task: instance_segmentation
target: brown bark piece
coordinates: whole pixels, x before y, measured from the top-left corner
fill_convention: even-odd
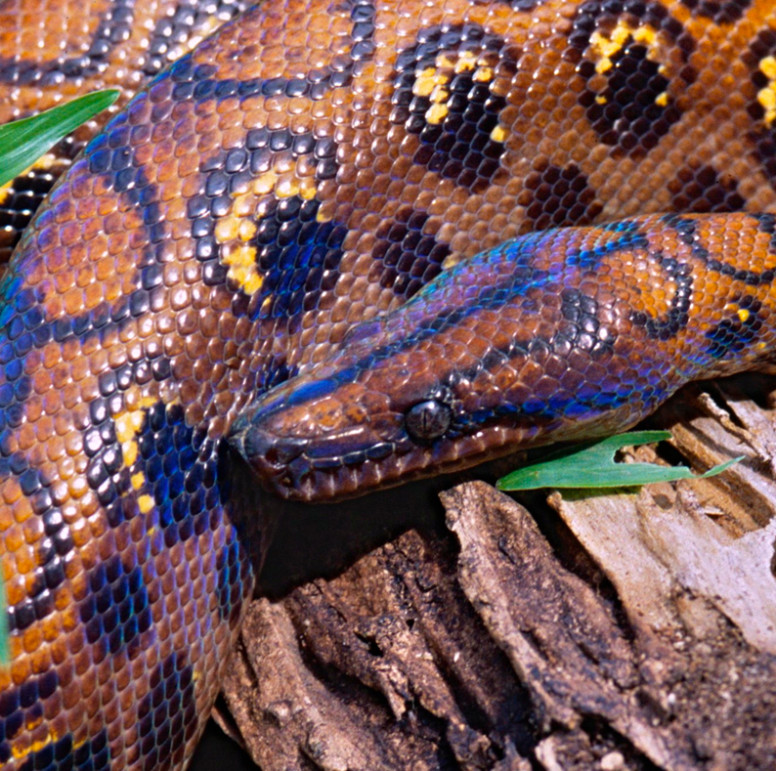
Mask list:
[[[719,477],[595,495],[572,492],[521,496],[524,506],[480,481],[461,485],[441,494],[445,512],[422,504],[422,488],[356,502],[350,509],[330,507],[315,514],[284,513],[268,573],[296,575],[292,586],[265,580],[265,590],[279,599],[258,599],[251,608],[225,690],[229,724],[263,769],[602,769],[766,769],[776,767],[776,581],[774,577],[776,486],[773,473],[776,431],[766,395],[774,381],[757,377],[693,387],[658,413],[651,425],[672,428],[672,442],[631,452],[640,460],[689,460],[697,471],[741,454],[746,460]],[[369,525],[390,520],[393,535],[362,535]],[[361,541],[348,550],[341,545],[358,532]]]

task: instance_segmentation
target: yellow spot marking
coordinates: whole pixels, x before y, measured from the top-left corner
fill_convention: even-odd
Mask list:
[[[247,293],[252,294],[261,288],[263,280],[257,271],[255,262],[256,256],[256,249],[250,246],[240,245],[228,249],[222,256],[222,261],[229,269],[227,274],[229,279],[233,281]]]
[[[152,510],[154,506],[154,502],[153,498],[149,495],[145,495],[145,494],[138,497],[138,503],[139,509],[142,514],[147,514]]]
[[[251,294],[259,290],[263,282],[261,277],[256,273],[255,269],[249,268],[237,267],[230,270],[228,274],[230,278],[237,282],[243,289],[247,293]]]
[[[432,67],[425,69],[419,74],[414,83],[412,91],[414,95],[422,97],[428,97],[437,86],[442,84],[446,84],[449,80],[443,73]]]
[[[441,123],[448,114],[448,106],[441,104],[433,104],[426,112],[426,118],[429,123],[433,125]]]
[[[440,104],[446,102],[449,97],[449,92],[447,88],[438,85],[432,90],[430,97],[430,101],[435,104]]]
[[[241,219],[233,216],[225,216],[216,223],[214,234],[219,243],[224,243],[237,237],[240,225]]]
[[[596,73],[603,74],[611,69],[613,65],[612,58],[623,49],[629,38],[638,43],[644,44],[648,49],[653,47],[657,39],[657,33],[652,27],[645,25],[634,27],[626,21],[620,20],[609,36],[594,31],[590,38],[590,46],[594,54],[598,59],[596,66]]]
[[[320,223],[324,223],[329,222],[333,219],[333,215],[320,206],[316,214],[316,222]]]
[[[737,315],[741,322],[746,322],[750,315],[750,311],[747,309],[741,308],[737,310]]]
[[[759,91],[757,95],[757,100],[765,111],[764,119],[766,126],[770,127],[776,118],[776,57],[773,56],[763,57],[759,64],[760,71],[768,78],[768,85]]]
[[[140,397],[138,407],[116,415],[114,419],[114,428],[117,438],[121,445],[123,462],[126,467],[131,467],[137,459],[138,453],[137,434],[142,428],[145,415],[143,410],[156,404],[157,398],[150,396]],[[131,478],[132,487],[136,490],[140,489],[146,481],[143,472],[136,472]],[[141,505],[141,512],[148,513],[143,510]]]
[[[262,203],[256,200],[256,196],[274,196],[275,200],[299,196],[304,200],[313,200],[318,192],[314,177],[301,177],[294,172],[280,174],[273,169],[262,174],[253,181],[248,191],[234,196],[228,213],[217,221],[213,234],[221,247],[221,263],[228,267],[227,277],[249,295],[261,289],[263,280],[255,264],[257,253],[256,248],[250,244],[257,234],[258,226],[255,218],[261,216]],[[320,223],[330,219],[319,210],[317,217]]]
[[[31,744],[23,748],[13,747],[11,749],[12,755],[17,759],[22,759],[41,750],[50,744],[57,741],[59,737],[57,733],[52,731],[49,731],[44,739],[32,742]]]
[[[299,194],[299,179],[294,176],[285,176],[279,180],[275,188],[275,195],[279,198],[286,198],[295,196]]]
[[[771,80],[776,79],[776,57],[772,56],[769,56],[762,59],[759,64],[759,68],[764,75]]]
[[[664,91],[659,94],[654,100],[657,105],[661,107],[666,107],[668,104],[668,93]]]
[[[492,129],[490,136],[491,139],[496,142],[502,143],[506,140],[507,134],[506,130],[502,126],[498,125]]]
[[[122,446],[122,450],[124,461],[127,466],[131,466],[136,462],[138,449],[136,441],[132,441]]]
[[[117,437],[122,446],[122,454],[125,465],[129,466],[133,465],[137,457],[138,450],[135,438],[142,425],[143,415],[142,411],[138,410],[118,415],[115,420],[115,428]]]
[[[773,122],[776,118],[776,91],[773,86],[769,86],[762,89],[758,92],[757,98],[760,104],[763,108],[765,112],[764,119],[767,126],[770,127]]]
[[[238,230],[238,236],[240,240],[246,242],[252,239],[256,235],[257,227],[256,223],[252,220],[244,217],[240,222]]]
[[[602,34],[597,30],[593,32],[590,38],[590,45],[594,53],[599,59],[595,69],[599,74],[608,71],[612,66],[611,57],[618,53],[632,32],[630,25],[623,24],[621,21],[612,32],[610,38]]]
[[[646,25],[641,25],[633,30],[632,36],[635,41],[644,44],[648,47],[653,47],[657,39],[657,33],[653,27]]]
[[[459,55],[455,63],[454,70],[456,74],[475,69],[477,62],[477,56],[471,51],[462,51]]]
[[[492,80],[494,76],[494,72],[492,67],[479,66],[473,75],[473,80],[476,82],[488,82]]]
[[[277,181],[277,174],[273,171],[268,171],[257,178],[253,184],[253,189],[256,194],[266,194],[271,193]]]
[[[317,188],[315,182],[312,178],[306,177],[300,181],[300,191],[299,193],[303,200],[311,200],[316,196]]]
[[[252,194],[250,192],[240,194],[235,197],[231,207],[232,214],[237,217],[247,217],[254,214],[255,206],[255,202]]]

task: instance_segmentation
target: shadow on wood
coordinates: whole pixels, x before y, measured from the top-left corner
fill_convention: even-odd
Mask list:
[[[594,496],[571,493],[521,497],[524,506],[482,482],[468,482],[440,494],[443,507],[433,500],[440,483],[400,490],[339,507],[277,510],[278,529],[261,586],[265,596],[252,604],[225,688],[221,721],[228,732],[242,741],[261,768],[380,769],[494,768],[499,769],[747,769],[776,767],[776,588],[772,567],[776,534],[775,430],[769,401],[752,397],[773,389],[773,379],[751,376],[687,388],[649,422],[673,430],[671,446],[643,447],[632,454],[642,461],[686,460],[699,472],[738,454],[747,459],[719,477]]]

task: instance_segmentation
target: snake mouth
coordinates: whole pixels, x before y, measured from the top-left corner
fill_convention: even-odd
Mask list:
[[[388,484],[405,469],[406,459],[418,448],[405,431],[402,412],[391,409],[386,399],[353,384],[345,386],[346,393],[329,394],[316,382],[280,386],[253,404],[234,421],[228,441],[248,464],[264,488],[282,498],[305,501],[320,501],[348,497]],[[315,394],[312,400],[300,399],[306,393]]]
[[[409,439],[399,437],[389,440],[378,438],[370,426],[357,426],[328,434],[324,440],[283,436],[250,424],[243,426],[237,426],[229,440],[256,474],[265,488],[283,498],[306,501],[330,500],[353,496],[359,491],[387,484],[394,468],[402,465],[399,459],[411,449],[413,443]],[[393,455],[397,461],[385,467],[382,463]]]

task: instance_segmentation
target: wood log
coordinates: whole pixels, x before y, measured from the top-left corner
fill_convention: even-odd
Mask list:
[[[466,481],[444,491],[431,503],[440,483],[384,493],[340,506],[277,508],[278,531],[261,581],[261,596],[251,605],[221,702],[220,724],[244,745],[261,769],[587,769],[776,769],[776,584],[774,580],[776,430],[772,405],[776,380],[751,375],[687,388],[649,421],[649,428],[670,428],[673,440],[627,453],[627,457],[662,463],[686,462],[697,472],[741,454],[746,458],[720,476],[600,494],[574,491],[507,496],[482,481]],[[509,466],[480,470],[490,480]]]

